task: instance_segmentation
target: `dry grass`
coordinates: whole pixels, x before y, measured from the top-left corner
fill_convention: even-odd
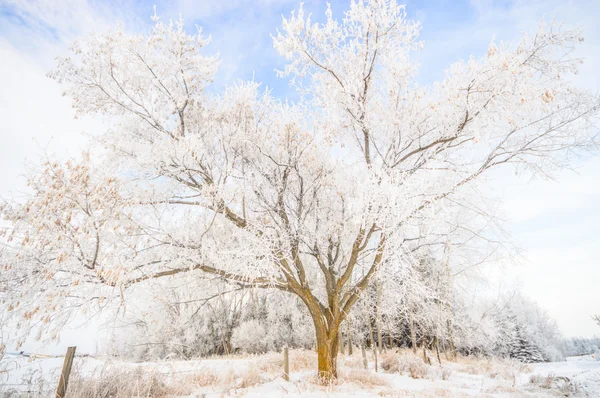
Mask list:
[[[317,362],[317,353],[307,350],[291,350],[289,362],[290,368],[290,372],[295,372],[303,370],[316,368]],[[258,362],[258,368],[262,373],[275,374],[279,375],[283,374],[283,354],[279,353],[270,353],[262,356]]]
[[[317,353],[313,351],[305,350],[294,350],[290,352],[290,371],[298,371],[308,369],[312,369],[316,367],[317,363]]]
[[[263,383],[265,380],[262,379],[261,374],[259,370],[255,368],[250,368],[239,377],[238,382],[235,388],[239,388],[243,389],[252,387],[259,384]]]
[[[81,377],[78,373],[74,373],[71,377],[67,394],[67,397],[76,398],[102,398],[106,397],[117,398],[127,398],[135,396],[154,397],[158,398],[181,395],[188,395],[193,392],[190,385],[183,383],[170,380],[160,373],[152,372],[144,373],[139,368],[135,370],[128,370],[104,368],[96,377]]]
[[[244,390],[257,386],[281,376],[283,369],[283,355],[278,352],[255,357],[246,363],[218,369],[205,368],[192,371],[169,372],[162,373],[144,367],[126,368],[107,365],[100,371],[88,377],[84,377],[75,370],[70,383],[68,396],[72,398],[97,398],[152,397],[187,396],[199,391],[220,391],[237,390],[236,394],[245,394]],[[420,356],[414,356],[409,349],[385,352],[379,359],[380,369],[387,373],[405,374],[414,379],[448,380],[453,372],[475,374],[497,379],[497,386],[481,392],[483,397],[489,394],[505,394],[517,396],[524,391],[515,387],[518,374],[528,370],[528,366],[512,361],[493,359],[460,357],[455,363],[448,363],[441,367],[426,365]],[[399,396],[431,397],[460,396],[462,390],[472,387],[453,384],[452,395],[445,389],[428,389],[420,391],[400,391],[391,387],[391,379],[387,376],[363,369],[361,352],[351,356],[339,356],[338,368],[339,378],[329,385],[322,385],[317,378],[316,371],[317,356],[315,352],[306,350],[292,350],[290,354],[290,367],[292,372],[302,372],[302,380],[292,383],[294,392],[307,391],[335,392],[350,382],[360,390],[370,390],[382,396],[394,397]],[[578,387],[557,378],[533,376],[527,390],[532,393],[561,391],[570,394]],[[283,393],[290,386],[281,386]]]
[[[256,367],[245,368],[237,372],[233,369],[229,369],[217,371],[210,369],[197,370],[189,373],[185,371],[180,373],[163,373],[150,369],[137,368],[133,370],[126,370],[105,365],[100,371],[87,376],[81,374],[76,368],[71,376],[67,396],[71,398],[110,398],[149,397],[163,398],[178,396],[187,396],[202,388],[212,388],[223,391],[231,389],[246,389],[262,383],[269,380],[262,378],[260,368]]]
[[[380,365],[383,370],[388,373],[398,373],[400,370],[400,366],[399,355],[395,352],[391,352],[389,351],[382,354],[380,360]]]
[[[263,356],[258,362],[258,367],[262,373],[281,373],[283,370],[283,355],[278,353],[270,353]]]
[[[354,353],[352,356],[346,355],[348,356],[339,356],[338,359],[338,364],[346,367],[353,368],[364,368],[362,355],[360,351],[358,353]]]
[[[368,370],[350,369],[345,369],[338,371],[339,375],[337,384],[348,382],[354,383],[362,388],[389,387],[389,382],[385,379],[377,374],[373,372]]]
[[[527,364],[521,363],[517,361],[508,359],[496,358],[495,359],[471,357],[462,357],[457,358],[457,363],[462,364],[461,370],[462,372],[475,375],[485,375],[491,378],[496,378],[514,381],[517,376],[522,373],[526,373],[531,371],[531,367]]]
[[[213,371],[208,369],[195,374],[186,377],[186,382],[187,382],[195,386],[202,387],[212,386],[219,383],[219,375]]]

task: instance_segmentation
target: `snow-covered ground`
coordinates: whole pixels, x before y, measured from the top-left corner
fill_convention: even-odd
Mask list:
[[[112,359],[76,358],[69,391],[71,397],[87,397],[80,388],[94,385],[96,390],[104,387],[100,379],[110,380],[110,385],[119,385],[118,379],[128,387],[139,384],[142,391],[151,375],[160,381],[162,388],[144,396],[198,397],[205,393],[207,397],[230,396],[263,397],[397,397],[527,397],[572,396],[600,397],[600,362],[590,358],[560,362],[525,365],[509,361],[468,358],[460,358],[454,362],[442,361],[442,366],[426,366],[421,360],[406,353],[396,354],[388,353],[381,356],[379,372],[375,373],[373,359],[369,355],[369,368],[365,371],[360,353],[349,356],[341,356],[339,360],[339,380],[335,385],[324,387],[316,383],[314,367],[316,363],[316,353],[303,351],[291,351],[290,356],[291,377],[289,382],[282,378],[282,354],[273,353],[257,356],[235,356],[196,360],[135,363],[119,361]],[[30,358],[7,356],[0,363],[0,398],[17,391],[29,391],[32,396],[51,396],[64,358]],[[77,382],[93,376],[97,384]]]

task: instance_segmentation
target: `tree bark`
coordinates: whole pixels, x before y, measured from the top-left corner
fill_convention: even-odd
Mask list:
[[[413,316],[413,308],[412,301],[410,301],[409,304],[409,323],[411,338],[411,342],[413,354],[416,355],[417,353],[417,348],[416,335]]]
[[[348,353],[351,357],[353,354],[353,348],[352,343],[351,328],[350,319],[347,319],[347,331]]]
[[[382,284],[378,279],[377,283],[376,309],[376,323],[377,341],[377,345],[380,353],[382,352],[383,348],[382,334],[381,319],[381,312],[380,308],[382,295]]]
[[[447,243],[445,246],[446,258],[445,264],[446,278],[445,285],[446,317],[446,324],[448,336],[449,348],[450,353],[449,357],[451,360],[455,358],[456,354],[453,336],[453,331],[451,318],[452,314],[452,285],[451,287],[452,278],[449,265],[450,251],[450,247]]]
[[[338,335],[336,331],[332,339],[326,328],[322,327],[316,327],[317,350],[318,358],[318,376],[321,383],[328,384],[337,377],[337,364],[338,342]]]
[[[453,337],[453,330],[451,321],[448,317],[447,322],[448,335],[449,351],[450,353],[449,358],[452,360],[456,358],[456,352]]]
[[[439,340],[437,336],[435,336],[434,339],[434,344],[433,342],[436,352],[436,354],[439,365],[441,366],[441,360],[439,352]]]

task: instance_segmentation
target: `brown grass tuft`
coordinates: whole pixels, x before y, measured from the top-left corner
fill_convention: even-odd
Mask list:
[[[338,384],[346,382],[351,382],[358,385],[362,388],[385,387],[389,387],[389,382],[378,374],[368,370],[350,369],[345,369],[339,372],[338,379]]]

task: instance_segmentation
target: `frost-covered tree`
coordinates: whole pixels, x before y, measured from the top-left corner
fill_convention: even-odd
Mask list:
[[[573,356],[586,355],[597,353],[600,349],[600,337],[589,338],[585,338],[575,337],[566,339],[560,342],[560,349],[562,353],[565,357],[569,356]]]
[[[531,363],[546,362],[546,360],[537,346],[525,337],[519,325],[515,325],[515,335],[510,347],[510,357],[524,363]]]
[[[274,37],[274,46],[288,62],[281,72],[303,95],[297,103],[280,100],[254,82],[236,82],[215,96],[205,91],[217,68],[218,59],[199,53],[207,42],[200,34],[188,35],[181,22],[165,24],[158,21],[150,34],[128,34],[118,30],[85,39],[73,46],[73,57],[63,58],[51,76],[65,85],[78,114],[102,114],[110,120],[111,128],[97,139],[104,147],[103,157],[62,165],[51,161],[29,179],[34,194],[25,204],[4,204],[2,214],[10,225],[0,259],[3,279],[7,280],[6,308],[21,316],[23,331],[44,324],[58,325],[77,312],[105,306],[112,296],[127,304],[129,287],[136,285],[150,286],[172,276],[209,274],[241,286],[276,289],[295,295],[305,305],[314,326],[318,352],[318,373],[326,381],[336,376],[339,329],[363,293],[380,276],[394,275],[415,261],[411,247],[425,222],[428,232],[444,224],[443,207],[465,202],[489,170],[508,165],[545,176],[566,165],[577,151],[596,147],[594,125],[599,103],[594,95],[574,88],[568,81],[580,62],[569,54],[582,39],[579,31],[544,25],[514,45],[491,43],[485,56],[451,64],[443,81],[424,88],[413,81],[417,67],[410,54],[419,49],[419,24],[407,18],[405,8],[392,0],[353,1],[340,21],[328,8],[324,24],[315,23],[301,9],[284,20],[281,31]]]
[[[314,344],[314,333],[308,312],[296,297],[282,292],[263,289],[243,289],[212,278],[197,279],[175,278],[149,292],[135,285],[128,294],[135,294],[135,303],[128,305],[124,314],[116,319],[108,318],[114,333],[105,351],[136,360],[153,360],[171,358],[189,359],[212,355],[230,354],[235,352],[260,353],[279,350],[286,345],[291,348],[311,349]]]

